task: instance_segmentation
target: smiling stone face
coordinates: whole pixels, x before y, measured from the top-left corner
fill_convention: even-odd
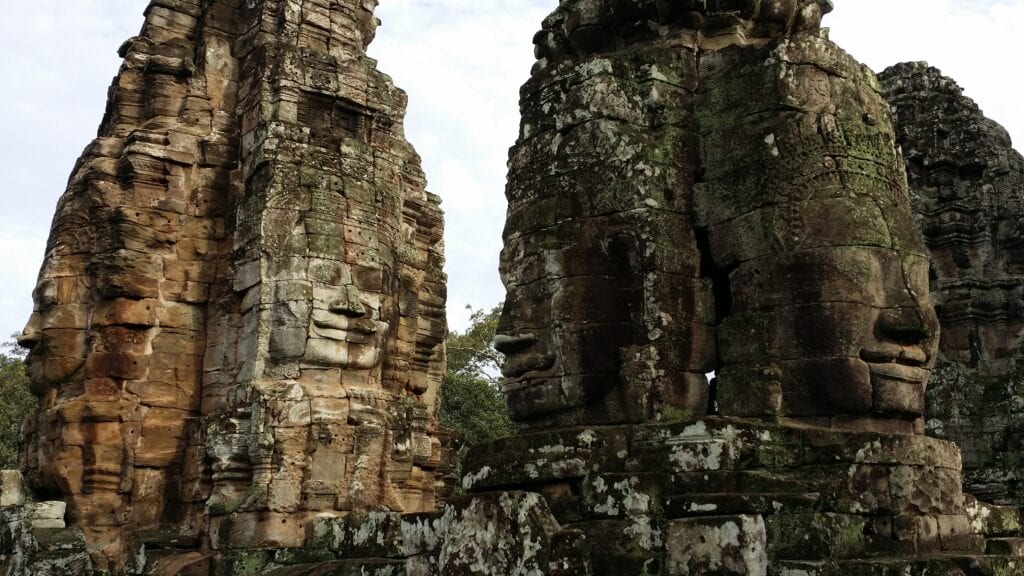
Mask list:
[[[389,347],[395,344],[399,298],[416,301],[415,286],[401,285],[396,275],[400,265],[397,254],[398,236],[401,225],[396,201],[363,203],[366,198],[339,185],[337,190],[311,190],[304,192],[325,210],[310,211],[278,209],[264,217],[259,266],[264,272],[258,284],[245,290],[246,297],[271,300],[256,303],[252,311],[269,328],[266,338],[266,351],[261,354],[267,373],[333,369],[343,370],[351,377],[357,372],[366,372],[363,381],[382,386],[381,364]],[[362,161],[373,163],[371,158],[348,158],[341,156],[339,163]],[[276,195],[289,193],[275,190],[269,197],[269,203],[283,203]],[[384,186],[372,180],[364,185]],[[395,190],[385,190],[381,195],[394,194]]]
[[[369,369],[380,364],[384,353],[385,340],[389,332],[390,322],[382,319],[382,301],[379,295],[363,293],[354,285],[339,287],[340,298],[325,303],[315,302],[311,316],[310,331],[304,360],[313,363],[350,369]],[[393,316],[385,312],[385,316]]]
[[[704,180],[695,197],[701,224],[708,229],[709,247],[719,283],[728,287],[727,307],[719,303],[719,405],[723,414],[786,416],[834,426],[909,432],[920,429],[925,387],[937,355],[938,323],[928,295],[928,257],[912,219],[903,161],[895,148],[893,124],[875,78],[831,44],[817,37],[798,37],[775,48],[724,50],[701,61],[710,90],[697,102],[708,150]],[[753,56],[766,64],[730,69]],[[745,94],[746,102],[739,106],[736,94]]]
[[[89,307],[84,292],[75,288],[80,277],[61,278],[52,276],[52,271],[44,271],[33,293],[33,313],[25,327],[18,337],[18,344],[28,349],[27,368],[33,389],[38,395],[69,380],[82,366],[88,353],[88,311]]]
[[[212,4],[199,19],[197,6],[152,2],[141,33],[123,46],[124,66],[113,87],[101,134],[84,152],[57,209],[31,317],[19,341],[29,349],[29,371],[42,407],[30,419],[24,457],[28,482],[46,495],[69,500],[69,525],[83,528],[98,566],[115,573],[130,556],[128,542],[138,531],[186,530],[213,546],[301,545],[314,518],[381,506],[413,512],[432,510],[443,496],[445,447],[433,408],[444,371],[445,287],[440,198],[427,192],[419,158],[403,134],[407,98],[364,52],[376,31],[375,2],[268,1]]]
[[[919,427],[925,386],[935,359],[938,328],[928,296],[928,259],[911,217],[903,162],[895,146],[891,119],[874,76],[819,33],[820,17],[832,7],[829,2],[570,2],[562,2],[536,37],[539,63],[522,91],[523,129],[510,157],[509,209],[501,267],[508,293],[496,345],[507,356],[503,370],[512,415],[525,427],[646,421],[693,416],[718,409],[723,415],[788,417],[829,426],[912,432]],[[704,374],[717,371],[717,391],[710,391]]]

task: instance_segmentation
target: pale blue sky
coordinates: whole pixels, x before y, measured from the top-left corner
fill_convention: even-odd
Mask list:
[[[411,97],[406,134],[422,155],[431,190],[443,197],[446,214],[450,320],[454,328],[464,327],[468,315],[463,306],[491,307],[504,296],[496,271],[505,208],[503,192],[507,151],[516,137],[518,86],[526,79],[533,60],[531,39],[541,20],[558,0],[382,0],[378,13],[384,24],[369,52]],[[52,211],[78,155],[92,137],[101,118],[107,88],[120,63],[115,50],[139,29],[147,0],[0,0],[5,16],[0,22],[0,78],[4,78],[4,106],[0,107],[0,202],[0,336],[20,330],[31,308],[30,295],[43,254]],[[1018,71],[1019,40],[1024,36],[1024,0],[834,0],[837,10],[825,20],[835,41],[876,70],[901,60],[926,60],[956,79],[991,117],[1004,124],[1018,143],[1024,142],[1024,81]]]

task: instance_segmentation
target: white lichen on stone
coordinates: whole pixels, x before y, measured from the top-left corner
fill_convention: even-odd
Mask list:
[[[577,438],[581,445],[587,447],[591,447],[597,441],[598,437],[596,433],[592,430],[588,429],[580,433]]]
[[[713,512],[717,510],[717,504],[699,504],[695,502],[691,502],[689,507],[689,511],[694,513],[709,512]]]
[[[637,516],[632,518],[633,523],[622,531],[628,536],[641,548],[648,551],[656,550],[663,545],[662,530],[652,527],[650,516]]]
[[[858,451],[855,456],[855,462],[861,463],[868,461],[868,458],[877,456],[882,451],[882,446],[880,441],[876,440],[876,441],[867,443],[860,449]]]
[[[464,476],[462,483],[463,489],[468,490],[472,489],[476,483],[488,478],[493,471],[489,466],[484,466],[475,474],[469,473]]]

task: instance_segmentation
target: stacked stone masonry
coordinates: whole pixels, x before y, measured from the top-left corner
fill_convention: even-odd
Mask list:
[[[912,220],[903,162],[894,145],[895,130],[876,76],[828,40],[818,24],[830,5],[820,2],[725,2],[685,11],[682,3],[563,1],[535,38],[540,61],[522,91],[522,132],[511,154],[502,272],[508,291],[500,329],[511,415],[525,427],[658,421],[715,413],[743,417],[783,417],[814,425],[905,433],[923,432],[924,387],[936,358],[938,323],[928,297],[928,255]],[[718,372],[713,406],[705,374]]]
[[[433,413],[443,368],[445,283],[439,197],[426,192],[418,157],[402,134],[406,98],[365,54],[376,30],[375,0],[152,0],[140,34],[121,46],[122,64],[97,138],[85,150],[59,203],[35,296],[35,310],[19,341],[31,350],[27,364],[41,407],[27,422],[23,465],[28,485],[41,498],[67,500],[69,526],[82,531],[96,570],[118,574],[138,571],[139,550],[191,548],[209,555],[226,549],[302,545],[312,519],[378,507],[407,512],[434,510],[444,497],[446,438]]]
[[[1006,138],[931,70],[910,64],[886,73],[886,86],[829,40],[820,25],[828,0],[562,0],[534,39],[538,61],[522,92],[523,127],[509,160],[508,215],[500,270],[509,292],[495,345],[505,354],[506,391],[520,434],[472,450],[462,467],[461,496],[447,498],[446,435],[432,415],[443,367],[444,289],[439,198],[426,193],[417,157],[401,135],[405,98],[364,54],[376,26],[373,0],[153,0],[141,36],[128,42],[99,139],[88,148],[58,209],[24,344],[41,408],[26,427],[25,478],[37,502],[27,496],[17,472],[0,477],[0,566],[7,575],[47,574],[241,576],[1016,576],[1024,574],[1021,510],[963,493],[961,454],[945,408],[926,408],[926,385],[943,351],[937,400],[970,386],[941,376],[948,365],[968,377],[1011,374],[1016,335],[1011,312],[972,315],[971,297],[1000,309],[1013,297],[1013,257],[999,254],[1013,230],[997,226],[989,247],[955,230],[969,216],[1015,223],[1004,176],[1021,166]],[[953,167],[961,192],[990,177],[981,215],[966,201],[947,206],[941,167],[969,158],[923,145],[938,117],[917,121],[929,98],[947,98],[978,126],[955,136],[980,157],[996,149],[1008,170]],[[986,281],[963,271],[967,245],[986,256]],[[939,318],[954,326],[940,341]],[[906,149],[912,187],[896,140]]]
[[[923,234],[932,262],[932,295],[942,328],[939,363],[930,383],[927,422],[930,435],[955,441],[963,449],[966,487],[970,493],[993,503],[1022,505],[1024,498],[1019,482],[1022,478],[1021,452],[1024,429],[1024,391],[1020,390],[1022,379],[1021,334],[1024,329],[1024,309],[1020,306],[1024,290],[1024,223],[1024,158],[1012,148],[1007,131],[984,115],[955,82],[923,62],[894,65],[880,75],[897,120],[898,138],[906,159],[915,218]]]

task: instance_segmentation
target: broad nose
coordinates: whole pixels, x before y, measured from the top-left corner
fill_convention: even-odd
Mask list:
[[[17,335],[16,339],[19,346],[25,348],[30,351],[39,343],[41,336],[41,318],[39,312],[34,312],[20,334]]]
[[[936,337],[938,330],[938,321],[932,306],[912,308],[893,308],[882,310],[879,315],[877,329],[882,340],[894,342],[906,346],[913,346],[920,345]]]
[[[331,301],[328,305],[328,310],[333,313],[340,314],[348,317],[357,318],[363,317],[368,315],[370,310],[368,306],[362,302],[360,291],[354,286],[346,286],[343,291],[342,295],[338,299]]]
[[[510,306],[507,301],[501,311],[495,331],[495,336],[492,341],[492,344],[497,351],[504,355],[508,356],[531,346],[536,343],[537,339],[531,334],[519,334],[514,331],[512,319],[510,312]],[[507,299],[510,303],[511,298]]]

